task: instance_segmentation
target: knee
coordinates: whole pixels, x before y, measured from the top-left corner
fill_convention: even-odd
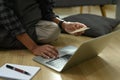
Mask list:
[[[44,43],[49,43],[55,41],[59,36],[61,32],[61,31],[57,24],[52,22],[49,24],[49,28],[51,28],[50,33],[49,31],[47,36],[46,34],[46,38],[45,38],[39,42]]]

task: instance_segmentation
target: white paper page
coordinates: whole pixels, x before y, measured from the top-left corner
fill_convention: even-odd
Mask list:
[[[7,63],[1,67],[0,70],[0,77],[13,79],[22,80],[30,80],[40,69],[40,67],[30,66],[20,65]],[[6,65],[10,65],[15,67],[26,71],[30,73],[30,75],[28,75],[15,71],[10,69],[6,67]]]

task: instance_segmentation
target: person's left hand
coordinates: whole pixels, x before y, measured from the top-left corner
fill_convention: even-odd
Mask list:
[[[68,33],[75,30],[85,27],[87,27],[85,24],[77,22],[63,22],[62,27],[67,33]],[[72,34],[78,36],[84,33],[84,31],[80,32],[79,32]]]

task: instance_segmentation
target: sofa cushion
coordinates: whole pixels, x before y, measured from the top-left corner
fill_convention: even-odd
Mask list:
[[[119,20],[114,19],[101,16],[100,16],[93,14],[75,14],[77,15],[73,15],[63,18],[63,19],[67,21],[78,22],[84,23],[84,24],[90,28],[91,29],[86,30],[84,34],[83,35],[91,37],[97,37],[108,33],[112,31],[113,31],[113,30],[120,22]]]

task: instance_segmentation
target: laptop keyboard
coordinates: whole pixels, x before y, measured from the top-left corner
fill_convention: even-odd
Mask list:
[[[46,62],[48,64],[57,68],[62,68],[64,64],[65,65],[66,64],[68,60],[71,56],[72,55],[65,55],[63,56],[62,56],[56,59]]]

